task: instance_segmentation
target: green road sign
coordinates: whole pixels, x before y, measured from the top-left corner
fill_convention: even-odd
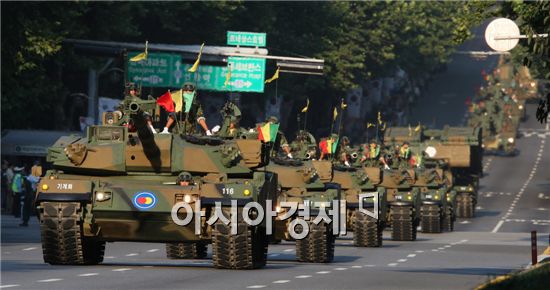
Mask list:
[[[187,71],[193,64],[182,64],[180,55],[163,53],[148,53],[148,59],[138,62],[128,62],[128,79],[133,82],[137,83],[141,82],[144,87],[164,87],[177,89],[182,87],[185,82],[192,82],[197,84],[198,89],[216,91],[251,92],[263,92],[264,88],[265,70],[265,59],[229,57],[227,62],[232,66],[230,82],[225,86],[225,82],[228,68],[220,66],[199,65],[196,73],[191,73]],[[128,54],[129,59],[139,53],[137,52]]]
[[[266,47],[266,33],[241,32],[231,31],[227,31],[227,45],[249,46],[258,47]]]
[[[175,67],[176,62],[181,63],[181,57],[178,55],[166,53],[148,53],[148,59],[136,62],[132,62],[128,61],[128,67],[127,71],[128,75],[128,80],[137,83],[141,82],[144,87],[170,87],[173,82],[173,74],[171,73]],[[130,52],[128,55],[128,60],[140,53],[141,52]]]

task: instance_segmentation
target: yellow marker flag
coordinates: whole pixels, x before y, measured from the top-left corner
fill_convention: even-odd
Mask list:
[[[344,99],[342,97],[341,106],[342,111],[343,110],[347,108],[347,104],[344,103]]]
[[[417,132],[421,130],[421,126],[420,123],[415,127],[414,131]]]
[[[230,83],[231,75],[231,66],[232,65],[228,64],[228,70],[226,74],[226,78],[224,84],[224,86],[226,86]]]
[[[182,95],[182,91],[181,89],[179,90],[171,93],[171,96],[173,101],[175,105],[175,112],[179,112],[182,111],[183,101]]]
[[[333,121],[335,121],[337,117],[338,114],[337,109],[338,108],[334,107],[333,116]]]
[[[202,53],[203,48],[205,43],[202,43],[201,45],[197,59],[193,65],[188,71],[189,72],[193,72],[194,74],[198,68],[200,60]]]
[[[301,111],[302,113],[306,113],[308,111],[309,103],[309,99],[308,97],[306,105]]]
[[[376,126],[372,123],[367,123],[367,129],[371,127],[372,127]]]
[[[379,110],[378,115],[378,124],[381,125],[382,123],[381,114]]]
[[[132,62],[137,62],[142,60],[146,60],[148,55],[148,41],[146,41],[145,46],[145,50],[144,52],[137,55],[133,57],[128,61]]]
[[[408,128],[408,132],[409,132],[408,136],[411,137],[412,135],[412,129],[409,123]]]
[[[265,80],[265,84],[271,83],[273,81],[279,78],[279,70],[280,70],[278,67],[277,69],[273,76],[269,79]]]

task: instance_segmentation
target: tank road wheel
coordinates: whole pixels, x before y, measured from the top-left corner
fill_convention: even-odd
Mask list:
[[[452,232],[454,229],[454,222],[455,218],[453,213],[453,209],[449,207],[450,208],[447,208],[443,221],[443,230],[448,232]]]
[[[382,246],[382,229],[379,225],[377,220],[361,212],[357,212],[355,215],[355,221],[353,222],[354,238],[354,245],[358,247],[378,247]]]
[[[250,226],[242,220],[242,210],[240,207],[238,212],[239,218],[237,225],[237,235],[231,235],[231,225],[225,225],[219,219],[214,225],[212,232],[212,256],[213,264],[216,268],[231,269],[253,269],[262,267],[266,265],[268,241],[264,227],[256,226]],[[229,218],[229,209],[224,209],[224,214]]]
[[[462,193],[457,197],[456,208],[457,206],[456,212],[456,216],[460,218],[473,218],[475,215],[475,203],[473,197],[468,193]]]
[[[42,210],[40,214],[41,228],[41,236],[44,262],[51,264],[60,265],[98,264],[103,261],[105,246],[105,242],[95,240],[82,235],[82,219],[81,214],[82,208],[80,203],[58,202],[43,202],[41,205]]]
[[[334,257],[335,238],[332,232],[332,226],[322,221],[315,225],[311,219],[310,221],[306,221],[309,227],[309,232],[307,236],[300,240],[296,240],[296,254],[297,260],[301,262],[318,263],[327,263],[332,261]],[[299,225],[296,225],[296,233],[301,233],[303,228]]]
[[[392,240],[405,241],[412,241],[416,240],[417,230],[416,226],[417,224],[415,220],[414,215],[413,208],[409,206],[392,206],[391,211],[391,220],[392,236]]]
[[[442,221],[443,220],[441,211],[441,207],[437,205],[423,205],[421,208],[421,225],[423,233],[441,233],[443,224]]]
[[[166,253],[168,258],[173,259],[201,259],[207,257],[207,244],[200,242],[187,242],[183,243],[166,243]]]

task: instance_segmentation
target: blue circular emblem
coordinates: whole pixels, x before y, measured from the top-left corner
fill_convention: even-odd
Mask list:
[[[148,210],[154,207],[156,207],[155,206],[157,202],[157,198],[153,193],[149,192],[139,192],[134,195],[133,199],[133,203],[136,208],[142,210]]]

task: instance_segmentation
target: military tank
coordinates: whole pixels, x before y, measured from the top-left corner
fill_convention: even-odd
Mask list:
[[[470,218],[475,217],[475,211],[477,202],[479,186],[479,180],[483,174],[482,160],[483,158],[483,151],[481,142],[482,132],[482,128],[460,127],[453,127],[445,126],[443,130],[429,130],[425,133],[429,137],[426,143],[426,147],[432,147],[433,158],[446,161],[452,174],[452,190],[456,196],[449,196],[453,202],[456,216],[460,218]]]
[[[346,219],[347,229],[353,232],[353,240],[354,246],[361,247],[380,247],[383,243],[382,234],[386,225],[387,213],[386,189],[379,184],[382,182],[382,170],[378,167],[367,167],[357,162],[359,153],[358,150],[351,153],[352,167],[343,166],[340,164],[334,166],[333,181],[341,185],[342,192],[342,196],[346,201]]]
[[[444,169],[446,165],[442,160],[435,160],[423,152],[426,148],[422,141],[425,139],[423,127],[419,126],[414,129],[403,127],[396,127],[388,128],[385,134],[386,143],[392,147],[397,148],[395,154],[397,156],[402,144],[406,143],[409,148],[409,158],[404,160],[399,156],[399,163],[393,162],[395,168],[399,168],[413,170],[416,177],[413,181],[412,187],[418,188],[420,196],[421,203],[419,216],[422,232],[427,233],[440,233],[444,231],[452,231],[454,228],[454,216],[452,204],[448,196],[453,194],[450,190],[452,175],[445,173]]]
[[[291,145],[294,158],[275,156],[267,167],[267,170],[276,173],[278,177],[280,193],[277,202],[278,217],[275,222],[277,230],[273,241],[287,240],[296,242],[296,259],[301,262],[322,263],[332,262],[334,254],[335,237],[339,235],[339,231],[334,233],[333,225],[340,222],[332,217],[330,222],[323,220],[318,223],[314,222],[322,210],[326,213],[331,210],[339,211],[340,185],[333,182],[333,170],[331,162],[326,160],[313,160],[316,156],[316,145],[315,138],[309,133],[305,131],[300,131],[297,138]],[[300,208],[309,207],[309,218],[299,216],[297,211],[288,217],[290,209],[279,205],[285,203],[295,203]],[[305,227],[309,228],[309,233],[303,237],[297,239],[290,233],[294,228],[299,236]]]
[[[391,226],[391,234],[392,240],[403,241],[412,241],[416,240],[417,234],[417,227],[419,224],[421,211],[421,194],[419,188],[412,186],[415,182],[416,176],[414,170],[398,169],[391,169],[389,170],[383,170],[381,186],[387,190],[386,199],[389,212],[386,219],[386,225]]]
[[[258,169],[267,164],[265,149],[260,141],[252,139],[225,140],[211,137],[179,134],[154,134],[146,124],[157,106],[154,99],[144,100],[127,96],[121,104],[120,112],[108,112],[103,117],[103,124],[88,127],[85,137],[75,136],[61,137],[48,151],[47,160],[53,164],[38,186],[35,202],[39,215],[44,262],[55,265],[97,264],[102,262],[106,242],[126,241],[167,243],[167,257],[172,258],[202,258],[206,256],[206,245],[212,244],[212,258],[214,267],[228,269],[250,269],[263,267],[266,262],[268,240],[266,233],[268,219],[254,225],[244,221],[246,217],[251,219],[258,216],[258,210],[244,207],[254,201],[266,209],[269,200],[276,200],[277,174]],[[180,182],[179,177],[186,177],[185,182]],[[230,217],[228,223],[220,217]],[[238,215],[230,214],[233,207]]]

